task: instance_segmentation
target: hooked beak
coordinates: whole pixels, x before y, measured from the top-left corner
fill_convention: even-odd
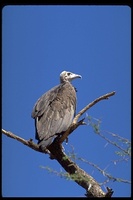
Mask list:
[[[73,80],[77,78],[82,78],[82,76],[78,74],[72,74],[70,79]]]

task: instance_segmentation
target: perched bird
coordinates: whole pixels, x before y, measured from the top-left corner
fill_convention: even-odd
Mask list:
[[[72,80],[77,78],[81,78],[81,75],[75,74],[71,72],[63,71],[60,75],[60,84],[54,87],[48,91],[39,98],[35,104],[31,115],[35,120],[35,126],[36,132],[35,137],[38,141],[38,144],[41,149],[44,150],[50,145],[55,137],[60,134],[67,130],[71,124],[76,111],[76,93],[75,89],[72,85],[71,82]]]

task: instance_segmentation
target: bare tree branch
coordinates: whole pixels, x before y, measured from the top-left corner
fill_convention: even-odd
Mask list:
[[[60,164],[69,174],[71,179],[72,179],[78,184],[86,190],[86,194],[84,194],[88,197],[111,197],[113,193],[112,189],[107,188],[107,192],[104,192],[101,188],[97,181],[91,176],[85,172],[85,171],[78,167],[78,165],[71,160],[63,151],[62,145],[61,145],[64,140],[67,139],[68,135],[74,131],[79,125],[81,125],[86,124],[82,121],[85,119],[83,119],[78,122],[77,122],[80,116],[84,113],[91,107],[101,100],[106,99],[115,94],[115,92],[111,92],[96,99],[80,111],[75,117],[71,125],[65,133],[59,138],[60,137],[55,138],[55,139],[52,144],[48,147],[48,151],[43,152],[38,146],[37,144],[33,143],[32,139],[28,140],[26,140],[14,134],[9,131],[2,129],[2,133],[9,137],[13,138],[13,139],[17,140],[27,146],[35,150],[36,151],[44,153],[48,153],[53,156],[50,157],[53,158],[57,160]]]
[[[28,140],[26,140],[16,135],[9,131],[3,130],[5,129],[2,129],[2,133],[9,137],[13,138],[13,139],[17,140],[27,146],[35,150],[36,151],[44,153],[39,149],[38,145],[32,142],[32,139]]]
[[[78,184],[83,187],[86,191],[86,196],[89,197],[106,197],[106,196],[108,193],[103,192],[100,186],[93,177],[88,174],[83,170],[76,165],[62,150],[62,145],[59,144],[57,140],[54,140],[54,141],[48,148],[52,155],[61,165],[69,174],[71,179],[72,179]],[[37,144],[33,143],[31,139],[30,140],[26,140],[14,134],[9,131],[2,129],[2,133],[9,137],[14,139],[35,150],[36,151],[44,153],[38,146]],[[112,192],[110,197],[111,197],[113,193],[112,188],[111,190]]]

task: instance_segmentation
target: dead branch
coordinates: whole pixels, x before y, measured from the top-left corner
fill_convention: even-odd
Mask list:
[[[50,155],[53,155],[51,157],[57,160],[60,164],[69,174],[71,179],[72,179],[78,184],[86,190],[86,194],[84,194],[88,197],[111,197],[113,193],[112,189],[107,188],[107,192],[103,192],[103,191],[98,183],[93,177],[88,174],[72,161],[63,151],[62,145],[61,145],[64,140],[67,139],[68,135],[74,131],[79,125],[81,125],[86,124],[82,121],[85,119],[83,119],[78,122],[77,122],[79,118],[84,113],[90,108],[94,105],[101,100],[106,99],[115,94],[115,92],[111,92],[96,99],[85,107],[76,115],[71,125],[65,133],[59,138],[57,136],[53,142],[48,148],[49,152],[47,151]],[[32,139],[28,140],[26,140],[14,134],[9,131],[2,129],[2,133],[9,137],[13,138],[13,139],[17,140],[27,146],[39,152],[45,153],[47,152],[46,151],[44,152],[39,148],[37,144],[33,143]]]
[[[52,155],[61,165],[69,174],[71,179],[72,179],[78,184],[86,190],[86,194],[84,194],[88,197],[107,197],[105,196],[109,193],[107,190],[107,193],[103,192],[100,186],[93,177],[86,173],[85,171],[78,167],[78,165],[71,160],[70,159],[62,150],[63,149],[61,145],[62,144],[59,144],[57,140],[54,140],[54,141],[48,148]],[[33,142],[30,138],[30,140],[26,140],[14,134],[9,131],[2,129],[2,133],[9,137],[14,139],[35,150],[36,151],[44,153],[41,149],[39,149],[38,145],[34,143]],[[111,189],[112,192],[110,197],[112,196],[113,192]]]
[[[29,147],[35,150],[36,151],[44,153],[39,149],[39,148],[37,144],[33,143],[32,139],[28,140],[26,140],[16,135],[9,131],[7,131],[3,129],[2,128],[2,133],[9,137],[19,141],[20,142]]]

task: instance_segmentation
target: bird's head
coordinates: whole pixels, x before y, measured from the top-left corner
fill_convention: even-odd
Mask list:
[[[62,73],[61,71],[60,78],[60,83],[66,82],[69,81],[70,82],[74,79],[78,78],[82,78],[82,76],[77,74],[71,73],[73,72],[64,71]]]

